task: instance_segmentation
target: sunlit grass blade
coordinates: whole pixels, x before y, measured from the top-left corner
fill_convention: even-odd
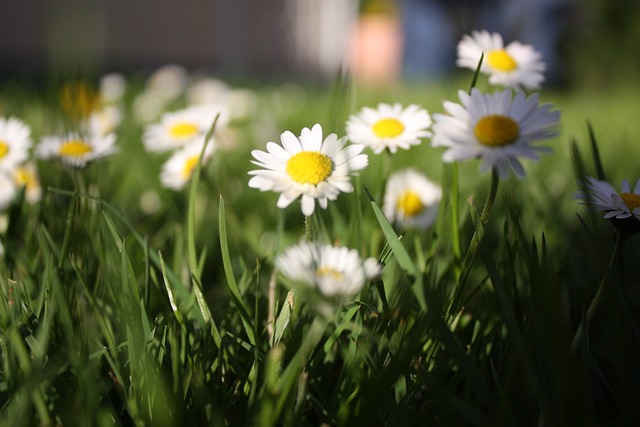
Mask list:
[[[225,205],[222,196],[220,196],[219,203],[219,223],[220,247],[227,285],[231,293],[234,302],[239,312],[245,332],[251,344],[257,346],[256,334],[249,311],[242,297],[241,293],[234,275],[228,245],[226,229],[226,224]]]
[[[423,286],[422,278],[410,256],[401,242],[395,231],[376,202],[365,186],[365,190],[370,200],[375,215],[387,241],[390,246],[397,261],[400,266],[407,275],[412,283],[412,288],[420,306],[425,311],[427,307]]]
[[[163,278],[163,282],[166,290],[171,308],[177,321],[182,325],[184,324],[181,313],[180,312],[170,283],[167,276],[165,264],[162,255],[163,254],[158,250],[158,257],[160,261],[160,265],[162,273]]]
[[[202,291],[202,283],[199,273],[196,250],[195,237],[196,233],[195,228],[195,206],[197,195],[197,191],[203,156],[213,134],[219,117],[219,113],[214,119],[212,125],[208,131],[196,165],[192,173],[188,202],[187,219],[187,247],[188,259],[193,285],[193,291],[204,320],[206,324],[211,324],[213,329],[217,330],[215,322],[212,318],[211,313]]]
[[[271,344],[272,347],[276,346],[280,341],[289,323],[291,315],[291,311],[293,308],[293,301],[295,297],[293,291],[289,291],[283,303],[279,314],[275,321],[274,328],[274,333],[273,338]]]

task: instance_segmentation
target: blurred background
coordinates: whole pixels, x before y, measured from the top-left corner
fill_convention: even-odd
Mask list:
[[[59,71],[101,74],[114,71],[125,73],[155,68],[168,63],[181,64],[189,69],[204,68],[223,76],[255,79],[288,78],[303,80],[325,80],[334,78],[338,69],[349,69],[362,83],[385,84],[402,79],[438,79],[455,72],[455,46],[462,35],[476,29],[499,31],[507,43],[515,39],[531,44],[542,53],[548,65],[548,82],[552,85],[563,85],[577,80],[595,82],[611,78],[611,65],[620,71],[637,73],[640,63],[640,2],[636,0],[246,0],[94,0],[23,0],[19,2],[5,0],[0,3],[0,78],[15,77],[36,78]]]

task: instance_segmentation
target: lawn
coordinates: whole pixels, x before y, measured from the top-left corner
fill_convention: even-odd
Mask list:
[[[21,192],[2,214],[4,251],[0,264],[0,424],[5,425],[514,425],[632,425],[640,420],[637,402],[640,395],[639,268],[640,244],[635,236],[576,201],[580,180],[601,174],[618,190],[624,178],[634,185],[639,178],[635,143],[640,136],[634,80],[620,79],[599,87],[577,84],[565,89],[540,89],[540,99],[561,113],[558,136],[543,143],[554,151],[524,165],[527,176],[494,181],[491,172],[478,172],[479,160],[443,164],[442,148],[430,146],[429,137],[410,149],[376,154],[365,148],[370,164],[352,179],[354,189],[305,218],[297,200],[282,210],[275,205],[279,195],[249,187],[252,154],[287,130],[297,134],[319,122],[325,132],[345,136],[345,121],[363,107],[385,103],[418,104],[432,114],[443,113],[443,100],[458,102],[458,90],[469,91],[473,72],[436,84],[403,84],[375,91],[353,85],[345,75],[325,85],[228,82],[227,91],[238,90],[245,111],[230,121],[223,136],[217,123],[211,144],[221,145],[180,190],[163,187],[159,175],[170,154],[149,152],[142,143],[146,127],[159,120],[159,113],[143,118],[138,99],[147,88],[139,76],[132,77],[118,103],[123,115],[115,130],[118,152],[84,168],[65,167],[53,159],[35,159],[43,196],[34,204]],[[274,269],[278,254],[302,240],[356,249],[362,258],[373,257],[383,266],[381,275],[367,280],[359,293],[339,301],[309,290]],[[425,229],[403,229],[387,220],[381,209],[390,173],[412,166],[443,187],[436,223]],[[34,146],[45,136],[78,125],[58,102],[62,81],[45,85],[7,82],[0,88],[0,112],[23,119],[31,128]],[[165,103],[161,112],[179,110],[191,102],[184,91]],[[497,191],[492,211],[484,206],[493,187]],[[475,86],[481,91],[493,92],[482,75]]]

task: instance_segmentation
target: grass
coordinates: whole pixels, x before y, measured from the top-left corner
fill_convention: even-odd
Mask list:
[[[604,170],[611,183],[638,179],[633,145],[640,132],[629,82],[604,88],[543,91],[541,97],[562,111],[562,133],[551,144],[556,152],[526,166],[527,179],[501,181],[491,216],[481,219],[482,206],[490,188],[491,174],[479,175],[475,160],[457,165],[459,189],[452,187],[453,169],[440,163],[440,152],[424,144],[386,159],[370,154],[370,165],[355,181],[356,190],[315,214],[312,225],[316,241],[338,242],[386,262],[383,275],[328,318],[316,316],[312,304],[289,290],[273,269],[274,256],[304,236],[304,222],[297,205],[278,211],[274,195],[247,188],[250,151],[278,138],[280,132],[318,123],[342,136],[346,118],[361,107],[381,101],[420,104],[433,113],[469,83],[459,79],[439,85],[399,86],[390,91],[368,92],[340,79],[327,88],[257,87],[257,111],[237,128],[240,142],[235,149],[217,153],[187,191],[175,192],[161,188],[157,177],[162,159],[145,153],[140,142],[142,126],[128,115],[118,132],[121,154],[81,171],[81,180],[51,162],[38,162],[45,193],[39,205],[17,200],[6,213],[5,252],[0,267],[0,425],[447,425],[632,425],[640,419],[636,397],[640,395],[638,312],[638,241],[631,236],[614,258],[615,232],[600,215],[586,212],[573,198],[579,175],[597,175],[587,123],[591,123]],[[400,237],[380,212],[384,174],[411,164],[442,184],[445,193],[436,227],[425,232],[408,231]],[[5,114],[24,118],[38,139],[57,121],[49,92],[6,85],[2,98]],[[482,236],[471,265],[463,263],[474,233]],[[458,288],[458,273],[469,266],[465,288]],[[588,309],[600,287],[599,306]],[[153,209],[144,201],[159,200]]]

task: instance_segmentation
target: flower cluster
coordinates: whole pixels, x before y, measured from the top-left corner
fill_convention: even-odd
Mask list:
[[[432,147],[445,147],[441,160],[447,163],[477,158],[482,172],[492,170],[500,179],[506,179],[512,169],[521,179],[526,174],[521,158],[539,160],[539,153],[551,151],[546,147],[538,146],[539,142],[556,136],[560,113],[552,109],[552,104],[539,104],[539,94],[526,95],[522,89],[538,89],[544,80],[545,65],[533,47],[515,41],[505,46],[500,34],[476,31],[463,37],[458,46],[458,66],[476,69],[481,64],[479,71],[489,76],[489,83],[503,87],[492,93],[484,93],[474,87],[469,93],[459,91],[459,103],[444,101],[444,113],[431,115],[423,108],[414,104],[404,107],[400,104],[379,103],[377,108],[366,107],[349,118],[345,125],[346,137],[339,138],[332,133],[323,141],[321,125],[317,124],[311,129],[304,128],[299,137],[288,131],[281,134],[281,145],[271,142],[266,143],[266,151],[254,150],[252,163],[260,168],[250,172],[249,186],[264,191],[273,191],[280,194],[276,206],[284,209],[297,199],[301,199],[302,213],[308,217],[314,213],[316,201],[323,209],[342,192],[353,192],[350,176],[366,167],[369,159],[362,152],[366,147],[376,154],[394,155],[399,150],[409,150],[430,137]],[[291,279],[313,285],[322,295],[352,294],[361,288],[363,273],[344,273],[360,268],[351,251],[347,264],[337,264],[338,251],[346,258],[347,249],[300,244],[289,249],[275,261],[278,269]],[[435,223],[442,194],[442,188],[413,166],[382,178],[386,180],[383,211],[389,222],[400,228],[427,229]]]
[[[157,70],[148,78],[145,90],[134,101],[134,114],[139,121],[145,124],[142,140],[144,148],[151,153],[170,153],[171,155],[162,166],[160,181],[163,186],[177,191],[185,187],[190,180],[201,153],[203,166],[219,148],[231,146],[236,138],[231,124],[235,121],[243,121],[251,112],[254,104],[253,95],[247,90],[229,88],[223,81],[212,78],[190,76],[187,70],[177,65],[168,65]],[[162,112],[170,105],[177,102],[186,103],[184,108]],[[215,121],[215,128],[210,141],[204,140]]]
[[[116,139],[116,130],[121,121],[122,115],[120,104],[126,85],[124,80],[120,75],[106,75],[102,80],[100,90],[95,90],[87,83],[83,81],[71,81],[62,86],[60,97],[60,104],[62,109],[73,122],[73,130],[67,130],[43,137],[35,149],[35,156],[42,159],[54,159],[71,168],[84,168],[90,163],[98,161],[117,152]]]

